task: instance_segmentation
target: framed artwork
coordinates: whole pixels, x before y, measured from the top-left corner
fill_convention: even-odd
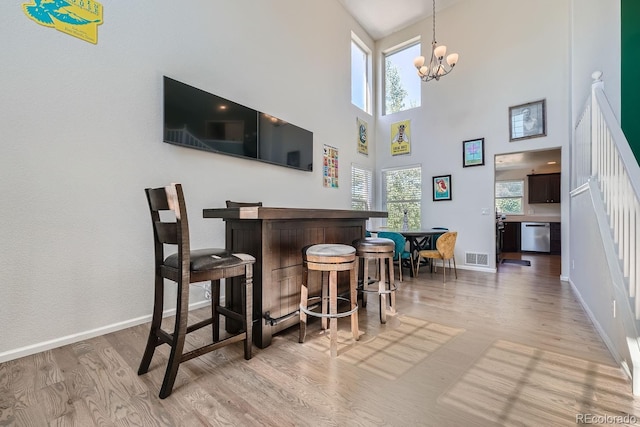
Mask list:
[[[433,182],[433,201],[452,200],[451,185],[451,175],[445,175],[441,176],[435,176],[432,178]]]
[[[325,144],[323,150],[323,186],[327,188],[338,188],[338,178],[339,162],[338,149],[334,147]]]
[[[546,136],[546,99],[510,107],[509,112],[510,141],[514,141],[538,137]]]
[[[367,122],[357,117],[357,134],[358,132],[357,149],[358,153],[365,154],[363,155],[368,155],[368,141],[367,137],[368,131],[368,126]]]
[[[400,155],[411,154],[411,135],[410,120],[400,121],[391,125],[391,139],[390,143],[391,153],[392,156]]]
[[[463,167],[480,166],[485,164],[484,157],[484,138],[479,138],[477,139],[463,141]]]

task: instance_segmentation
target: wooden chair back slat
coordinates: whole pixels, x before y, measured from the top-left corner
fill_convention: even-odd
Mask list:
[[[170,210],[168,199],[165,187],[160,187],[162,188],[146,189],[147,196],[151,210],[156,211],[163,211]]]
[[[178,230],[177,223],[173,222],[155,222],[155,229],[157,238],[159,243],[176,245],[179,243],[178,236]]]

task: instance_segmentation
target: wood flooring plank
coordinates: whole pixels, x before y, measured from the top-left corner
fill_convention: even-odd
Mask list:
[[[609,353],[569,284],[561,282],[559,257],[526,255],[533,266],[500,266],[498,274],[461,270],[443,286],[440,275],[425,272],[415,279],[406,274],[396,293],[397,315],[389,316],[386,324],[380,324],[377,298],[369,298],[367,307],[359,310],[360,341],[350,340],[348,319],[339,320],[339,357],[329,357],[329,343],[318,322],[312,319],[305,343],[299,344],[296,326],[275,335],[271,346],[263,349],[254,348],[252,360],[244,361],[242,344],[229,346],[181,364],[172,395],[163,400],[158,397],[168,358],[168,345],[158,346],[146,375],[136,375],[149,330],[148,323],[0,364],[0,426],[216,426],[468,426],[575,425],[580,414],[640,417],[640,399],[632,395],[630,381]],[[187,336],[186,347],[196,347],[211,341],[211,327]],[[190,322],[203,319],[209,311],[208,307],[190,312]],[[171,331],[173,318],[166,318],[162,326]]]

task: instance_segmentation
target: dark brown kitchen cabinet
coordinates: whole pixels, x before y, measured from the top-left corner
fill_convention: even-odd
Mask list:
[[[561,223],[557,222],[551,222],[550,225],[550,253],[558,256],[561,252]]]
[[[502,252],[520,252],[521,240],[521,222],[504,222],[504,230],[502,248]]]
[[[561,193],[560,189],[561,177],[561,173],[553,173],[549,174],[544,174],[528,175],[528,204],[545,203],[560,203],[561,199]]]

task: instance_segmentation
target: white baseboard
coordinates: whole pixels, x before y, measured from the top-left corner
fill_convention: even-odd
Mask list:
[[[463,270],[469,270],[482,272],[493,273],[497,273],[497,268],[485,267],[472,266],[464,264],[462,265],[458,265],[457,268]],[[439,269],[442,266],[438,266]]]
[[[15,349],[0,353],[0,363],[9,361],[73,343],[103,335],[145,323],[151,321],[151,314],[117,323],[102,327],[38,343]],[[189,309],[192,310],[208,306],[211,302],[208,300],[204,300],[196,303],[190,304]],[[175,315],[175,309],[171,309],[163,312],[163,317]]]
[[[603,341],[611,354],[618,364],[628,377],[632,381],[632,374],[627,363],[625,361],[611,341],[609,337],[605,332],[584,300],[574,283],[569,278],[568,282],[571,286],[579,301]]]

